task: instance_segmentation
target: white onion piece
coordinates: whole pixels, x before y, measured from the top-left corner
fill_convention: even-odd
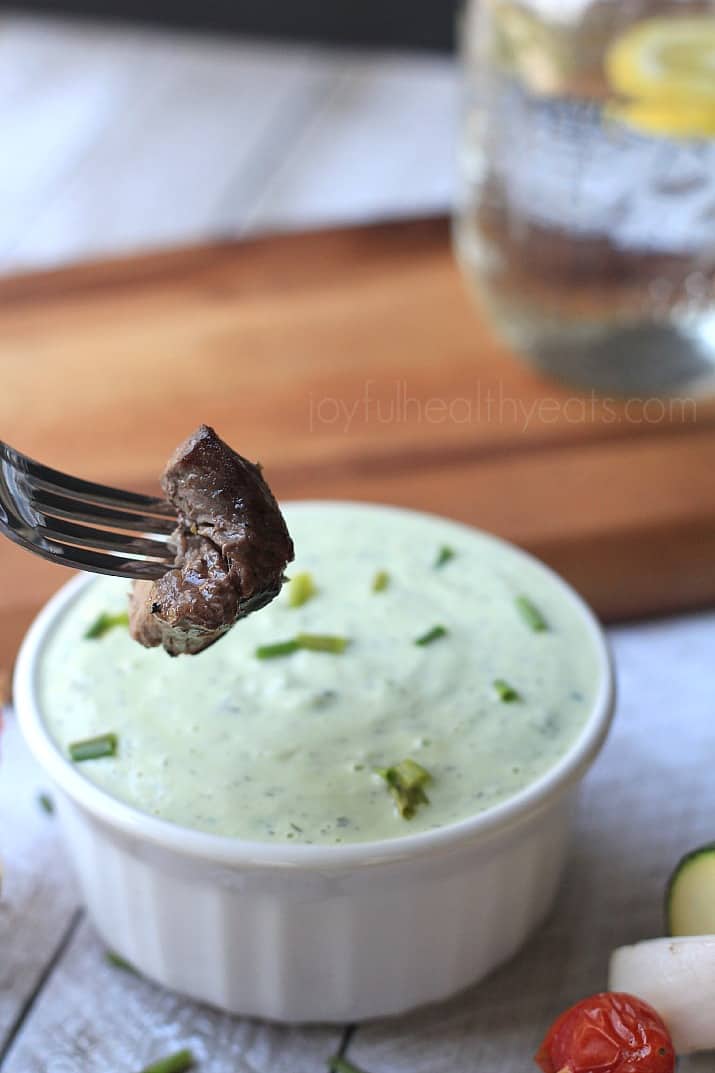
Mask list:
[[[646,1001],[660,1014],[670,1031],[676,1052],[685,1054],[697,1051],[715,1049],[715,935],[657,939],[619,948],[610,957],[609,990],[629,993]]]

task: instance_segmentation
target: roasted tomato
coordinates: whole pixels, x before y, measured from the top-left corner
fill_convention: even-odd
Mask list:
[[[659,1015],[648,1004],[629,994],[605,992],[580,1001],[565,1012],[552,1024],[534,1060],[544,1073],[674,1073],[676,1058],[669,1032]]]

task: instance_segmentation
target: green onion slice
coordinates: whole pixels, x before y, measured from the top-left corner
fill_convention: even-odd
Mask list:
[[[536,632],[540,632],[548,630],[548,624],[539,610],[527,596],[520,595],[516,599],[516,606],[523,619],[530,628]]]
[[[141,1073],[185,1073],[195,1065],[195,1061],[193,1053],[188,1049],[183,1049],[171,1055],[152,1064],[144,1069]]]
[[[425,646],[430,644],[436,640],[447,635],[448,631],[443,625],[437,625],[415,640],[414,643],[419,646]]]
[[[134,965],[112,950],[105,950],[105,961],[110,965],[121,970],[134,975],[138,975],[138,971]]]
[[[104,636],[113,629],[120,626],[127,627],[129,624],[128,612],[122,612],[114,614],[106,612],[102,612],[89,627],[84,634],[84,639],[98,639]]]
[[[47,792],[42,792],[37,795],[37,801],[42,810],[48,814],[53,814],[55,810],[54,802],[51,796]]]
[[[456,553],[451,547],[444,545],[440,549],[435,560],[434,565],[435,569],[442,567],[455,557]]]
[[[296,640],[291,639],[284,641],[258,646],[255,651],[256,657],[260,659],[270,659],[285,656],[293,653],[298,650],[299,646]]]
[[[339,654],[344,652],[349,642],[346,638],[334,635],[324,635],[304,633],[299,633],[295,640],[298,647],[304,649],[312,651]]]
[[[412,818],[419,804],[428,804],[429,800],[423,787],[432,779],[430,773],[414,760],[407,758],[399,763],[387,768],[376,769],[376,773],[384,779],[396,802],[399,813],[403,818],[408,819]]]
[[[342,654],[349,643],[348,639],[338,636],[300,633],[295,638],[258,647],[255,652],[256,656],[261,659],[267,659],[280,657],[292,654],[301,649],[310,651]]]
[[[390,577],[388,572],[384,570],[380,570],[375,575],[372,584],[372,591],[376,593],[384,591],[389,585],[390,581]]]
[[[309,572],[302,572],[293,576],[288,584],[288,606],[292,608],[298,608],[308,602],[317,592],[312,576]]]
[[[365,1073],[365,1071],[345,1058],[337,1055],[329,1059],[328,1064],[329,1073]]]
[[[78,762],[116,756],[119,739],[115,733],[108,733],[99,736],[70,744],[69,749],[70,757],[74,762]]]
[[[501,679],[496,679],[493,683],[493,687],[499,699],[504,702],[513,702],[521,699],[519,692],[505,680]]]

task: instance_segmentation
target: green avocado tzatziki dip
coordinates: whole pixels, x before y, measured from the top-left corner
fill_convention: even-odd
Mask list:
[[[602,673],[599,649],[583,610],[540,564],[498,540],[440,518],[375,506],[334,503],[295,503],[283,509],[297,552],[280,596],[197,657],[169,658],[162,649],[143,649],[129,638],[126,623],[127,583],[99,577],[83,587],[51,630],[39,663],[40,706],[52,739],[78,772],[111,795],[145,813],[185,827],[253,841],[334,844],[388,839],[451,824],[504,802],[550,769],[569,750],[593,709]]]

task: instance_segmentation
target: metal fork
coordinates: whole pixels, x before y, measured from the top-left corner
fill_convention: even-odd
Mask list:
[[[76,478],[38,463],[0,441],[0,533],[35,554],[69,567],[127,578],[156,579],[173,565],[174,555],[167,542],[177,523],[174,508],[166,500],[121,490]]]

